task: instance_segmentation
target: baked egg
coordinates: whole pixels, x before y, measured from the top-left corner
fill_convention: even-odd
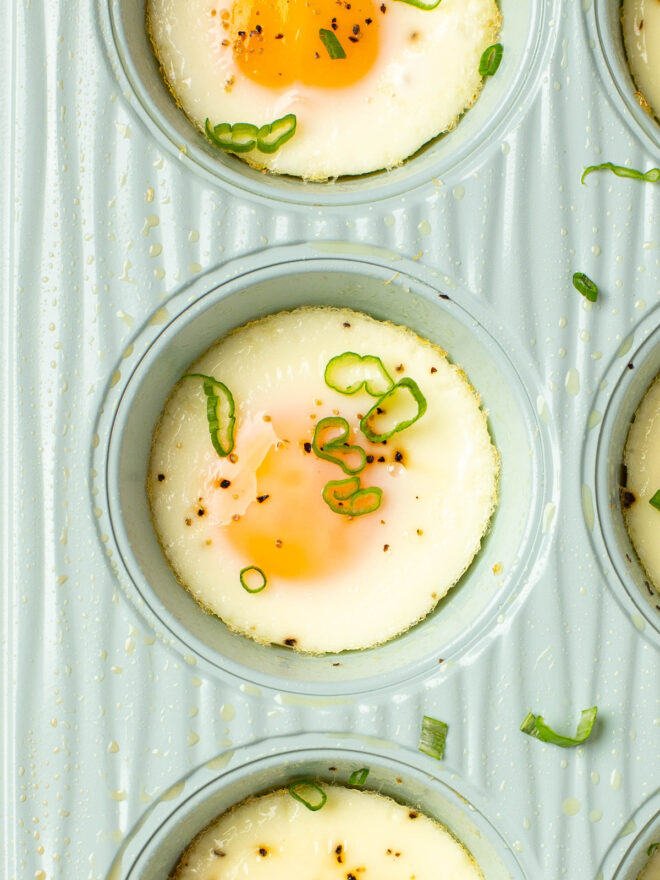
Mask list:
[[[649,387],[636,412],[628,434],[624,450],[623,462],[625,467],[625,485],[620,487],[620,495],[625,522],[630,538],[641,563],[656,590],[660,589],[660,376],[658,376]]]
[[[410,330],[346,309],[312,307],[272,315],[244,326],[222,338],[191,366],[166,402],[153,436],[147,486],[154,526],[165,554],[179,581],[205,609],[219,616],[230,628],[263,643],[275,643],[314,653],[359,649],[387,641],[425,616],[461,577],[479,549],[496,501],[498,459],[478,397],[460,368],[450,363],[439,349]]]
[[[431,9],[400,0],[203,0],[147,0],[147,28],[168,87],[189,118],[215,141],[256,167],[313,180],[355,175],[396,166],[435,136],[454,127],[460,115],[476,101],[481,85],[480,60],[486,49],[497,42],[501,16],[495,0],[444,0]]]
[[[624,0],[622,7],[622,23],[625,47],[631,72],[638,90],[636,97],[643,108],[657,117],[660,115],[660,0]]]
[[[483,880],[483,874],[469,852],[445,827],[413,808],[398,803],[376,792],[315,783],[298,783],[286,789],[249,799],[217,818],[197,836],[182,856],[172,875],[172,880],[215,880],[238,877],[248,880],[286,880],[300,875],[303,865],[308,876],[344,879],[375,876],[381,880],[399,880],[412,877],[416,880],[435,880],[440,875],[447,880]]]

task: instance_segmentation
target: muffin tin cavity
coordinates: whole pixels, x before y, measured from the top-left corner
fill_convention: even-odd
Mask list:
[[[653,314],[637,334],[642,337],[645,329],[655,328],[641,345],[614,361],[605,380],[605,386],[611,389],[604,415],[596,452],[596,505],[603,547],[613,565],[615,577],[610,579],[618,595],[627,594],[638,611],[651,626],[646,629],[658,636],[660,632],[660,596],[652,587],[634,549],[625,525],[622,506],[625,502],[626,476],[623,467],[623,453],[631,422],[640,403],[653,380],[660,372],[660,332],[657,328],[657,315]],[[637,614],[632,617],[639,629],[645,629],[644,622]],[[595,409],[601,404],[596,400]]]
[[[117,71],[136,99],[136,107],[157,137],[179,157],[185,157],[192,167],[217,183],[229,185],[243,192],[291,203],[339,205],[365,203],[406,193],[436,177],[443,177],[454,171],[464,174],[511,124],[513,116],[529,103],[538,81],[544,57],[554,40],[547,38],[557,0],[500,0],[503,23],[500,39],[504,47],[503,61],[495,76],[487,78],[477,103],[463,117],[455,130],[430,142],[397,168],[326,183],[312,183],[282,176],[266,175],[249,167],[242,161],[213,147],[178,107],[163,80],[149,40],[145,23],[145,0],[108,0],[109,19],[104,29],[111,54],[118,59]]]
[[[329,738],[317,735],[268,743],[275,753],[267,757],[251,758],[257,747],[263,755],[263,746],[246,748],[240,764],[232,760],[232,768],[222,773],[210,769],[214,762],[197,771],[175,789],[184,789],[174,801],[161,802],[144,818],[134,832],[112,876],[124,880],[160,880],[167,877],[192,839],[216,817],[249,797],[287,786],[297,779],[316,779],[337,784],[346,783],[354,770],[365,767],[370,771],[364,788],[376,791],[419,810],[447,827],[469,851],[481,867],[487,880],[524,880],[525,876],[517,860],[491,823],[464,794],[454,788],[455,780],[443,771],[428,775],[426,762],[402,750],[340,745],[329,747]]]
[[[596,52],[603,83],[613,104],[619,111],[627,123],[648,148],[657,153],[660,149],[660,123],[642,107],[636,97],[637,88],[631,74],[624,44],[621,20],[621,0],[594,0],[592,27],[595,33]]]
[[[660,842],[660,791],[656,793],[643,803],[626,823],[608,851],[596,876],[596,880],[637,880],[648,861],[648,853],[650,845]],[[630,838],[636,830],[638,834]]]
[[[359,692],[393,684],[437,667],[438,660],[456,657],[492,629],[500,613],[518,592],[525,575],[538,562],[545,488],[542,474],[548,458],[545,430],[537,420],[527,392],[502,346],[465,305],[470,302],[470,294],[451,288],[451,298],[420,278],[421,267],[398,261],[396,274],[388,266],[360,260],[310,258],[255,269],[212,288],[199,297],[185,290],[176,301],[178,315],[152,340],[138,339],[134,349],[144,352],[124,385],[110,390],[97,432],[108,440],[99,450],[99,471],[105,474],[110,531],[121,561],[119,573],[154,628],[172,635],[181,649],[208,662],[213,668],[272,688],[323,694]],[[301,654],[285,647],[260,645],[232,632],[219,619],[204,612],[176,580],[163,555],[152,526],[145,489],[147,465],[153,429],[168,393],[190,363],[218,337],[254,318],[302,305],[344,306],[409,327],[447,351],[450,359],[462,365],[488,413],[489,429],[500,456],[499,504],[481,550],[462,579],[424,620],[390,643],[362,651],[316,656]]]

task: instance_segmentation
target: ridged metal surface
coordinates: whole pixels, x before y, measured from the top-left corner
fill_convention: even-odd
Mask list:
[[[158,146],[118,88],[99,28],[105,10],[89,5],[19,3],[0,9],[0,30],[9,36],[5,72],[3,175],[3,376],[2,689],[3,814],[0,872],[5,878],[104,878],[122,842],[153,799],[218,752],[270,736],[307,731],[353,731],[415,747],[422,713],[434,714],[450,723],[446,765],[483,795],[486,813],[511,844],[529,878],[594,878],[603,856],[633,814],[660,785],[659,639],[626,599],[616,601],[614,577],[593,549],[582,497],[581,451],[595,392],[621,345],[657,304],[660,293],[660,188],[602,175],[579,186],[583,165],[608,160],[645,168],[658,164],[623,121],[613,88],[601,83],[591,47],[591,3],[566,2],[548,30],[555,49],[532,100],[522,103],[517,126],[464,178],[454,176],[402,198],[342,210],[269,206],[215,188]],[[366,242],[420,261],[484,299],[514,338],[531,395],[558,437],[559,471],[547,476],[557,491],[545,518],[553,540],[548,557],[511,606],[503,608],[493,637],[422,683],[344,702],[308,699],[235,687],[205,673],[150,631],[111,573],[95,526],[89,468],[95,422],[108,384],[121,382],[122,360],[146,321],[165,321],[168,297],[202,272],[266,246],[318,241]],[[517,728],[528,709],[543,713],[551,724],[571,729],[582,709],[595,703],[601,712],[597,735],[584,747],[567,752],[522,736]],[[586,271],[601,287],[601,298],[591,309],[569,284],[575,270]]]

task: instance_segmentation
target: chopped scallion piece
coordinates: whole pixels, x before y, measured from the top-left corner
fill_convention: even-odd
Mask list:
[[[345,480],[335,481],[329,481],[325,486],[322,493],[323,499],[333,512],[354,517],[365,515],[375,511],[380,507],[382,500],[382,491],[379,487],[360,488],[360,478],[354,476]]]
[[[327,800],[327,796],[323,789],[317,784],[310,780],[303,780],[292,784],[288,787],[288,791],[293,798],[301,803],[311,811],[318,811],[324,806]],[[305,794],[312,798],[310,801]]]
[[[409,427],[424,415],[427,408],[427,401],[415,381],[408,377],[404,377],[377,401],[361,420],[360,427],[367,439],[373,442],[382,442],[388,439],[393,435]],[[407,396],[411,398],[416,410],[413,414],[394,422],[389,410],[394,411],[404,403]],[[376,425],[387,422],[387,427],[383,428]]]
[[[360,473],[366,465],[366,453],[362,447],[348,444],[349,426],[347,420],[342,417],[331,416],[321,419],[316,425],[312,445],[313,450],[318,457],[336,464],[348,475],[354,475]],[[332,439],[323,441],[322,434],[333,429],[340,429],[341,433]],[[357,459],[352,466],[347,460],[349,456]]]
[[[251,123],[222,123],[212,126],[207,117],[205,124],[205,132],[214,145],[225,151],[237,153],[243,153],[256,149],[263,153],[274,153],[295,134],[297,119],[294,114],[289,114],[259,128]]]
[[[364,768],[354,771],[350,776],[348,782],[349,785],[362,786],[366,781],[368,777],[370,772],[368,768]]]
[[[655,842],[651,844],[650,845],[647,850],[647,856],[651,856],[656,850],[660,848],[660,842]]]
[[[585,273],[579,272],[573,273],[573,285],[577,291],[585,297],[589,302],[596,302],[598,295],[598,287]]]
[[[234,447],[235,411],[235,406],[233,397],[226,385],[212,377],[201,374],[185,374],[182,379],[195,378],[203,379],[203,390],[207,400],[207,418],[211,440],[214,448],[220,457],[226,457],[231,453]]]
[[[331,359],[326,366],[324,377],[327,386],[345,395],[352,395],[364,388],[368,394],[374,397],[380,397],[389,391],[394,386],[394,382],[385,368],[380,358],[372,355],[362,356],[354,352],[348,351]]]
[[[241,585],[247,592],[253,594],[261,592],[267,586],[267,579],[263,571],[259,568],[255,566],[250,566],[243,568],[240,572],[239,577]]]
[[[649,501],[648,503],[656,509],[660,511],[660,490],[657,490]]]
[[[425,0],[401,0],[406,3],[424,11],[434,10],[439,4],[442,0],[430,0],[430,2],[425,2]]]
[[[334,32],[331,30],[321,28],[319,31],[319,36],[331,59],[335,60],[346,58],[346,53]]]
[[[544,721],[542,716],[529,713],[523,721],[520,728],[522,732],[545,742],[565,748],[573,747],[582,744],[590,737],[597,714],[597,706],[582,711],[578,725],[575,737],[567,737],[552,730]]]
[[[589,166],[584,169],[581,179],[581,183],[584,183],[586,177],[593,172],[603,170],[608,170],[617,176],[624,178],[631,178],[653,183],[660,181],[660,168],[653,168],[645,172],[640,171],[626,166],[616,165],[610,162]]]
[[[489,76],[493,76],[499,68],[503,55],[503,47],[501,43],[497,43],[488,47],[482,54],[479,65],[479,73],[482,77]]]
[[[418,750],[438,760],[443,760],[448,729],[448,725],[444,722],[429,716],[424,716],[422,722],[420,737],[418,746]]]

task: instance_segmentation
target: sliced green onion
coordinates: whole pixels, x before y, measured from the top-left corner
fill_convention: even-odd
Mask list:
[[[401,2],[406,2],[406,3],[424,11],[434,10],[439,4],[442,0],[430,0],[430,2],[424,2],[424,0],[401,0]]]
[[[660,490],[657,490],[649,501],[648,503],[656,509],[660,511]]]
[[[226,385],[212,377],[201,374],[186,374],[181,379],[194,378],[203,379],[203,390],[207,399],[207,418],[212,444],[217,453],[221,457],[226,457],[231,453],[234,447],[235,411],[235,406],[233,397]]]
[[[589,302],[596,302],[598,295],[598,286],[584,273],[580,272],[573,273],[572,283],[576,290],[586,298]]]
[[[327,795],[319,785],[310,780],[303,780],[293,784],[288,787],[288,791],[293,798],[301,803],[311,811],[318,811],[324,806],[327,800]],[[315,794],[314,800],[309,800],[301,793],[301,789],[304,792],[308,791]]]
[[[603,170],[609,170],[617,176],[624,178],[631,178],[653,183],[660,181],[660,168],[653,168],[644,172],[625,166],[616,165],[610,162],[589,166],[584,169],[581,179],[581,183],[584,183],[586,177],[593,172]]]
[[[575,737],[567,737],[552,730],[544,721],[542,716],[529,713],[523,721],[520,728],[522,732],[545,742],[565,748],[573,747],[582,744],[590,737],[597,714],[597,706],[582,711],[578,725]]]
[[[490,46],[484,51],[481,57],[479,65],[479,73],[482,77],[489,76],[493,76],[499,68],[503,55],[503,47],[501,43],[497,43]]]
[[[388,439],[393,435],[409,427],[424,415],[427,408],[427,401],[415,381],[409,377],[405,377],[377,401],[361,420],[360,427],[365,436],[372,442],[382,442]],[[388,408],[400,405],[399,399],[403,393],[404,398],[409,395],[416,407],[416,411],[411,417],[401,419],[392,426],[389,418],[390,426],[384,429],[379,429],[375,423],[382,423],[388,415]]]
[[[205,123],[205,132],[214,145],[225,151],[237,153],[242,153],[257,149],[263,153],[274,153],[295,134],[297,119],[294,114],[289,114],[259,128],[251,123],[222,123],[212,126],[208,117]]]
[[[350,776],[348,782],[349,785],[362,786],[366,781],[368,777],[370,772],[368,768],[364,768],[354,771]]]
[[[660,848],[660,842],[655,842],[651,844],[650,844],[647,850],[647,856],[651,856],[654,852]]]
[[[352,395],[364,388],[369,395],[376,397],[380,397],[386,393],[394,386],[394,382],[385,368],[380,358],[372,355],[362,356],[354,352],[348,351],[331,359],[325,369],[324,378],[327,386],[345,395]]]
[[[322,496],[327,505],[336,513],[354,517],[365,515],[373,512],[380,507],[382,500],[382,491],[379,487],[360,488],[360,482],[359,477],[350,477],[346,480],[334,481],[329,481],[323,489]]]
[[[243,568],[240,572],[239,577],[241,585],[247,592],[253,594],[261,592],[267,586],[267,579],[263,571],[259,568],[255,566],[250,566]],[[255,580],[251,573],[256,573],[257,577],[257,585],[252,587],[248,584],[248,579],[253,582]]]
[[[257,148],[260,152],[270,154],[275,152],[285,143],[292,138],[295,133],[297,124],[297,117],[293,114],[287,114],[287,115],[259,128],[257,136]]]
[[[205,124],[205,132],[214,145],[225,151],[237,153],[249,152],[257,146],[258,127],[250,123],[221,123],[212,127],[207,117]]]
[[[443,760],[448,729],[448,725],[444,722],[429,716],[424,716],[422,722],[420,737],[418,746],[418,750],[438,760]]]
[[[319,36],[331,59],[333,60],[346,58],[346,53],[334,32],[331,30],[321,28],[319,31]]]
[[[339,465],[346,474],[352,475],[360,473],[366,465],[366,454],[363,448],[359,446],[348,444],[349,424],[345,418],[332,416],[321,419],[316,425],[312,445],[315,454],[320,458]],[[325,432],[332,429],[340,429],[341,433],[333,439],[322,441],[321,436]],[[358,462],[352,467],[347,460],[348,456],[358,456]]]

